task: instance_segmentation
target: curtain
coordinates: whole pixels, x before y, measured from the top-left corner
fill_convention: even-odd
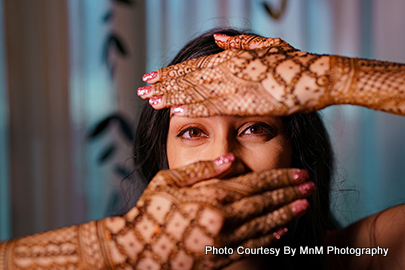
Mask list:
[[[6,72],[5,68],[6,58],[4,44],[4,27],[3,2],[0,0],[0,241],[7,239],[11,236],[11,228],[10,203],[9,172],[9,163],[8,156],[9,152],[8,145],[9,138],[8,137],[8,130],[9,126],[8,121],[9,114],[8,107],[8,99],[6,79]]]
[[[74,147],[75,151],[74,156],[75,163],[74,170],[76,174],[73,178],[81,188],[86,201],[86,220],[98,219],[115,213],[125,201],[114,207],[120,197],[121,182],[124,176],[116,172],[118,168],[126,168],[129,172],[131,167],[132,142],[124,139],[116,123],[111,122],[103,133],[92,140],[86,140],[86,135],[98,124],[107,118],[118,114],[123,117],[133,130],[136,125],[139,110],[144,102],[136,95],[137,86],[141,84],[141,78],[145,71],[144,5],[142,1],[132,1],[130,6],[118,3],[112,4],[108,1],[91,0],[85,1],[75,0],[69,2],[70,50],[71,71],[70,78],[70,89]],[[108,162],[100,164],[100,156],[112,149],[116,149]],[[142,183],[137,183],[140,185],[133,196],[139,196],[143,188]]]
[[[63,0],[59,1],[49,0],[28,1],[24,0],[4,0],[4,40],[1,39],[0,53],[5,52],[7,58],[0,56],[0,76],[7,78],[0,78],[1,107],[0,112],[0,192],[1,238],[16,237],[101,218],[116,213],[121,207],[120,195],[122,174],[117,173],[118,163],[120,169],[131,167],[131,142],[122,138],[119,122],[113,120],[99,136],[89,139],[89,134],[106,118],[119,115],[131,129],[136,125],[136,110],[143,104],[137,96],[135,85],[139,85],[145,70],[143,1],[133,1],[133,5],[123,5],[119,1],[99,0]],[[119,40],[129,53],[124,57],[120,52]],[[143,187],[138,188],[138,196]]]
[[[7,60],[5,64],[7,71],[9,119],[9,179],[11,195],[11,224],[13,237],[24,235],[66,225],[79,220],[81,208],[75,208],[75,202],[79,203],[71,178],[73,165],[72,160],[72,148],[70,136],[69,95],[69,86],[68,81],[69,69],[67,13],[66,1],[12,1],[4,0],[5,30]]]

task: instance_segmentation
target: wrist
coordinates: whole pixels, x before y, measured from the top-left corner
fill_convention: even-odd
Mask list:
[[[325,99],[326,106],[335,105],[353,104],[356,102],[355,97],[355,83],[357,75],[355,66],[357,59],[347,57],[337,56],[330,56],[330,63],[331,67],[330,82],[329,92]]]

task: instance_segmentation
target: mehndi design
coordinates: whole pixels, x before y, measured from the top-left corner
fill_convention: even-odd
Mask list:
[[[240,258],[240,256],[204,255],[205,245],[228,246],[242,245],[246,247],[268,246],[275,242],[286,231],[282,228],[292,219],[304,213],[309,204],[305,199],[297,200],[308,196],[315,190],[312,182],[303,182],[309,177],[305,170],[283,169],[266,172],[252,173],[224,180],[214,178],[229,169],[232,157],[228,155],[226,159],[200,162],[178,169],[159,172],[150,183],[135,207],[123,216],[111,217],[100,220],[0,243],[0,269],[180,269],[216,269],[221,268]],[[212,180],[199,182],[206,179]]]
[[[217,34],[216,39],[218,45],[227,50],[218,54],[202,57],[164,68],[156,72],[154,78],[146,81],[154,85],[147,87],[147,93],[140,93],[142,98],[151,98],[153,108],[174,107],[171,112],[186,116],[236,115],[242,116],[259,115],[287,115],[296,112],[309,112],[321,109],[330,105],[351,104],[402,115],[405,115],[405,65],[396,63],[328,55],[318,55],[299,51],[280,39],[267,39],[262,37],[247,35],[232,37]]]

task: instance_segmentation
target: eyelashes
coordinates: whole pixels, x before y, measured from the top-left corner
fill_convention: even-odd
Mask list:
[[[193,139],[204,138],[208,138],[208,135],[200,128],[192,126],[190,126],[180,131],[176,136],[176,137],[180,137],[186,139]]]
[[[247,127],[243,129],[243,131],[237,136],[250,135],[265,136],[269,136],[273,137],[277,135],[276,129],[274,129],[271,125],[264,123],[255,123],[253,124],[247,124],[244,126],[248,125]]]
[[[260,122],[261,123],[247,123],[238,128],[236,132],[237,137],[244,137],[248,136],[259,137],[265,137],[270,139],[276,136],[277,132],[275,128],[268,124]],[[209,138],[209,134],[202,128],[194,126],[188,126],[180,131],[176,136],[177,137],[182,139],[193,140],[205,138]]]

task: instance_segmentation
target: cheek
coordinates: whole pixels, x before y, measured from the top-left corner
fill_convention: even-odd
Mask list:
[[[172,139],[168,138],[167,143],[167,155],[169,168],[171,169],[179,167],[181,167],[182,163],[184,163],[184,160],[181,158],[185,156],[181,152],[181,148],[180,148],[176,146],[176,142]]]
[[[172,169],[179,168],[196,162],[205,159],[204,156],[201,151],[196,151],[194,148],[182,147],[177,140],[172,138],[168,138],[167,143],[167,155],[169,168]]]
[[[244,149],[241,154],[242,159],[245,164],[253,171],[261,171],[274,169],[281,168],[286,168],[291,167],[292,157],[292,148],[291,144],[286,141],[282,140],[283,141],[270,141],[269,143],[256,148]]]

